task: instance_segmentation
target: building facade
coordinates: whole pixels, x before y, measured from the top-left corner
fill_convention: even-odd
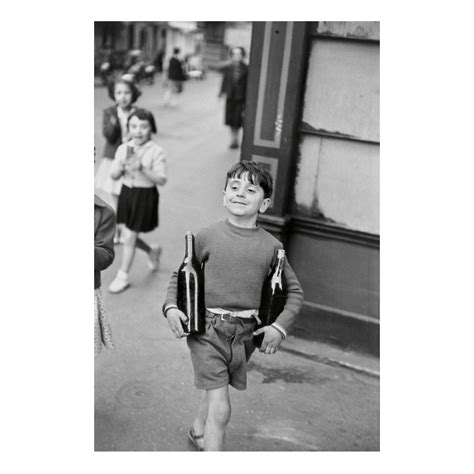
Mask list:
[[[275,182],[275,193],[272,207],[259,221],[285,242],[289,259],[302,284],[305,294],[304,308],[296,329],[298,335],[318,338],[375,354],[379,353],[379,170],[380,133],[379,129],[380,31],[378,22],[258,22],[253,24],[247,104],[241,159],[259,160],[272,172]]]

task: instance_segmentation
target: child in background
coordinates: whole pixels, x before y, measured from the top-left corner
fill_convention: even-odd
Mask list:
[[[230,420],[231,408],[229,393],[229,384],[239,390],[246,390],[246,369],[248,360],[255,349],[252,336],[265,333],[260,351],[270,355],[277,351],[300,310],[303,299],[302,289],[289,263],[285,262],[284,271],[288,296],[284,309],[274,324],[255,330],[260,302],[262,284],[282,244],[263,228],[257,226],[257,215],[266,211],[269,206],[273,187],[271,176],[258,162],[242,161],[230,169],[226,178],[223,203],[228,213],[228,219],[202,229],[195,237],[195,250],[198,261],[205,261],[205,286],[206,320],[205,331],[203,335],[192,334],[187,336],[187,343],[190,349],[196,387],[204,391],[199,411],[187,436],[198,451],[223,451],[226,428]],[[187,321],[187,316],[177,308],[177,272],[171,278],[163,308],[163,312],[173,333],[178,337],[184,337],[182,322]]]
[[[127,125],[128,117],[135,109],[133,105],[141,94],[133,82],[119,78],[110,84],[108,90],[109,96],[116,104],[105,109],[103,113],[103,134],[106,140],[103,154],[103,158],[98,168],[95,179],[95,184],[96,188],[102,190],[110,195],[110,203],[116,211],[122,183],[121,180],[113,180],[110,173],[114,157],[117,150],[120,145],[128,141]],[[122,241],[120,237],[121,226],[117,226],[117,230],[114,239],[116,245]]]
[[[94,317],[95,321],[94,326],[94,335],[95,357],[99,354],[103,347],[110,349],[114,348],[110,326],[105,313],[101,290],[101,277],[100,272],[108,267],[112,264],[114,257],[114,250],[113,239],[115,232],[115,215],[112,208],[96,195],[94,195]]]
[[[157,269],[161,251],[161,247],[151,247],[139,237],[139,233],[151,231],[158,227],[158,216],[159,194],[156,185],[163,185],[167,182],[166,171],[166,163],[163,149],[151,139],[153,133],[157,133],[156,123],[153,115],[150,111],[143,109],[137,109],[130,114],[128,121],[128,132],[131,138],[128,143],[120,145],[117,150],[111,170],[111,176],[115,181],[123,177],[123,182],[117,208],[117,223],[124,223],[124,243],[121,267],[108,289],[112,293],[117,293],[123,291],[129,286],[128,273],[134,259],[136,247],[146,252],[149,258],[148,265],[152,271]]]

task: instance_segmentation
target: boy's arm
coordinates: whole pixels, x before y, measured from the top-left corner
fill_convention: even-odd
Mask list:
[[[283,330],[285,336],[291,328],[302,307],[303,299],[303,290],[293,270],[288,261],[286,261],[284,267],[283,276],[285,279],[287,290],[287,300],[284,309],[273,324],[277,330]]]

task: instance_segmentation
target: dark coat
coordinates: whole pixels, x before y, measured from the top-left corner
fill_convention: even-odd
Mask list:
[[[108,267],[112,264],[114,257],[114,247],[113,240],[115,233],[115,214],[111,207],[102,200],[98,196],[94,195],[94,289],[100,288],[101,282],[100,272]]]
[[[104,148],[103,156],[109,158],[114,158],[116,150],[122,142],[121,129],[116,106],[112,106],[103,110],[103,134],[106,139],[106,142]]]
[[[248,72],[248,67],[245,63],[241,63],[241,75],[238,81],[234,84],[233,75],[233,68],[232,64],[225,66],[222,70],[223,75],[220,93],[219,95],[225,94],[228,100],[236,100],[245,101],[246,95],[247,82]]]
[[[169,63],[168,75],[168,79],[178,81],[184,81],[187,79],[186,78],[181,61],[177,58],[173,56],[170,60]]]

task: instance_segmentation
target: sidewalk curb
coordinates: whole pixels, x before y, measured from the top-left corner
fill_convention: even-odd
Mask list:
[[[327,365],[344,368],[349,370],[375,378],[379,379],[381,374],[377,371],[334,359],[328,357],[322,356],[315,354],[309,354],[299,351],[281,346],[280,350],[287,353],[310,360]]]

